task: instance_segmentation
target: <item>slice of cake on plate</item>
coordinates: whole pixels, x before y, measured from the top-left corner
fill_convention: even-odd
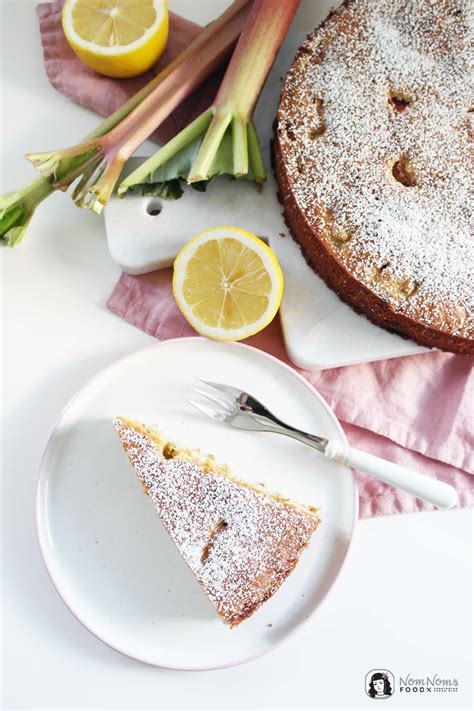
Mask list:
[[[262,487],[238,480],[224,467],[217,465],[212,458],[179,447],[163,438],[159,431],[123,417],[117,417],[114,422],[117,433],[132,465],[154,504],[164,526],[219,614],[227,624],[234,627],[251,615],[274,594],[293,570],[319,523],[319,517],[315,508],[296,504],[276,494],[269,493]]]

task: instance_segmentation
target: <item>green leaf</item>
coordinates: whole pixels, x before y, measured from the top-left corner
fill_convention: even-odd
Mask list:
[[[183,195],[182,181],[186,181],[191,166],[196,156],[202,141],[202,136],[199,136],[182,148],[168,160],[141,178],[139,182],[133,184],[127,189],[135,194],[148,195],[152,195],[170,199],[178,199]]]
[[[146,196],[154,196],[166,199],[178,199],[183,195],[183,190],[180,179],[173,179],[175,180],[163,181],[159,181],[152,183],[141,183],[131,186],[128,191],[134,194]]]
[[[54,187],[44,180],[40,179],[31,183],[20,190],[12,191],[0,196],[0,240],[7,245],[13,247],[21,241],[37,206],[54,191]]]
[[[183,194],[183,189],[202,144],[205,132],[200,134],[184,145],[177,143],[182,146],[166,160],[160,163],[155,168],[156,161],[155,156],[159,156],[160,151],[149,159],[126,180],[122,185],[126,185],[126,191],[118,191],[122,195],[128,192],[141,195],[160,197],[166,199],[179,199]],[[224,134],[212,160],[208,180],[197,181],[190,184],[192,188],[200,192],[205,192],[209,181],[215,176],[226,175],[234,178],[233,147],[232,130],[230,125]],[[252,161],[249,161],[249,171],[244,177],[251,181],[256,180],[252,165]],[[149,165],[150,171],[145,170]]]
[[[10,206],[0,211],[0,236],[3,238],[11,228],[18,224],[22,224],[27,218],[27,212],[23,204],[19,203],[15,203]]]

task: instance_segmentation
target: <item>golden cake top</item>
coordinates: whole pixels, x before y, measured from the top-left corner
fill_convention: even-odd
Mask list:
[[[283,89],[278,118],[278,138],[291,191],[311,227],[340,262],[364,284],[407,317],[463,337],[473,337],[473,281],[474,249],[470,206],[472,201],[472,156],[468,150],[472,135],[472,70],[470,48],[472,40],[471,5],[468,0],[350,0],[315,31],[300,48]]]

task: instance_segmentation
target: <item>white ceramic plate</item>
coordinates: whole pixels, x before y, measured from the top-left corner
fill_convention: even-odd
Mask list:
[[[300,428],[327,436],[345,439],[341,427],[325,402],[303,378],[278,360],[247,346],[190,338],[157,343],[119,361],[97,375],[65,408],[48,442],[40,468],[37,504],[37,526],[42,553],[52,581],[68,607],[91,632],[115,649],[137,659],[162,667],[201,670],[235,665],[264,654],[285,639],[314,612],[335,581],[347,553],[357,515],[357,489],[350,471],[296,442],[270,434],[237,431],[201,416],[186,404],[197,376],[233,384],[252,392],[277,414]],[[250,481],[262,482],[298,501],[320,506],[322,522],[294,572],[270,601],[239,627],[231,630],[222,623],[168,536],[128,462],[112,426],[112,417],[120,414],[161,426],[170,437],[216,455],[217,460],[229,464],[235,473]]]

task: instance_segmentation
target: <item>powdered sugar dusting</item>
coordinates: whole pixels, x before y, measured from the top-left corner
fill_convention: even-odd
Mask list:
[[[420,322],[463,337],[473,338],[473,291],[474,251],[471,208],[472,192],[471,157],[473,89],[471,55],[472,37],[472,4],[467,0],[355,0],[336,13],[304,43],[288,75],[279,110],[278,134],[291,189],[311,225],[347,269],[400,312]],[[397,177],[397,162],[410,172],[409,186]]]
[[[165,527],[217,610],[231,626],[237,624],[254,612],[265,600],[272,596],[293,569],[319,522],[316,514],[273,499],[263,493],[257,492],[224,475],[210,471],[179,456],[169,459],[165,458],[159,445],[147,433],[146,428],[121,418],[116,418],[115,427],[129,458],[155,506]]]

